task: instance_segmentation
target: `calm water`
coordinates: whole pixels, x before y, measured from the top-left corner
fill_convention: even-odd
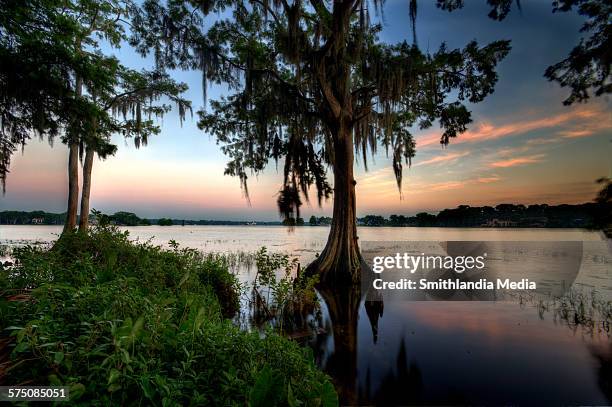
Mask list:
[[[280,250],[295,254],[320,252],[323,248],[329,231],[329,227],[296,227],[293,232],[282,226],[248,226],[148,226],[121,228],[129,231],[133,239],[150,240],[156,244],[166,245],[172,238],[182,245],[206,251],[254,251],[265,245],[271,250]],[[403,240],[414,241],[501,241],[505,240],[524,241],[532,240],[539,241],[584,241],[601,240],[601,234],[578,229],[501,229],[479,228],[421,228],[359,227],[359,238],[363,241],[399,241]],[[0,225],[0,243],[27,241],[51,241],[56,239],[61,232],[61,226]]]
[[[551,405],[609,405],[612,401],[612,342],[606,324],[598,324],[591,330],[562,319],[552,308],[545,312],[529,302],[370,302],[356,293],[322,292],[322,328],[310,341],[319,364],[331,374],[344,402],[350,404],[404,405],[408,404]],[[271,250],[288,252],[298,256],[304,264],[323,248],[329,229],[324,227],[298,227],[291,233],[282,227],[236,226],[160,227],[129,228],[131,237],[165,245],[171,238],[183,245],[206,251],[247,252],[266,246]],[[385,228],[364,228],[359,229],[360,241],[399,241],[403,240],[454,241],[582,241],[601,240],[601,234],[579,230],[511,229]],[[608,248],[603,254],[586,252],[575,286],[584,292],[612,290],[612,257]],[[42,226],[0,226],[0,244],[53,240],[60,231],[60,227]]]

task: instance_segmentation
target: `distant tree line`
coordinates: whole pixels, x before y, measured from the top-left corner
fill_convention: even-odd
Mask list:
[[[573,205],[566,204],[558,205],[537,204],[528,206],[519,204],[500,204],[496,206],[473,207],[468,205],[461,205],[453,209],[444,209],[436,215],[423,212],[410,216],[393,214],[386,218],[380,215],[368,215],[356,219],[359,226],[418,227],[531,227],[554,228],[590,228],[610,231],[612,208],[610,181],[607,181],[596,202]],[[181,225],[237,225],[254,224],[259,225],[312,226],[331,225],[333,218],[311,216],[307,224],[303,218],[290,218],[280,222],[259,222],[220,220],[187,220],[166,218],[152,219],[141,218],[130,212],[120,211],[108,216],[94,210],[92,214],[93,222],[123,226],[139,226],[155,224],[160,226]],[[36,224],[59,225],[64,223],[66,214],[49,213],[42,211],[2,211],[0,215],[0,224]]]
[[[331,217],[318,217],[317,219],[314,215],[310,217],[309,223],[311,226],[326,225],[331,225],[332,219]]]
[[[251,225],[277,226],[283,224],[283,222],[277,221],[256,221],[258,222],[243,220],[195,220],[181,219],[161,218],[159,219],[150,219],[150,223],[165,226],[175,225],[188,226],[198,225],[203,226],[228,226]]]
[[[41,211],[2,211],[0,214],[0,224],[21,225],[33,224],[52,225],[63,225],[66,218],[66,213],[52,213]],[[93,209],[90,220],[94,223],[109,224],[123,226],[132,226],[151,225],[150,221],[139,217],[134,213],[122,211],[117,212],[111,215],[107,215]]]
[[[611,228],[612,203],[610,199],[611,188],[608,181],[608,187],[603,189],[595,203],[587,203],[575,205],[566,204],[558,205],[537,204],[528,206],[520,204],[501,204],[494,207],[490,206],[474,207],[467,205],[461,205],[453,209],[444,209],[436,215],[424,212],[411,216],[393,214],[386,218],[380,215],[368,215],[356,218],[359,226],[385,227],[531,227],[554,228],[580,228],[601,229],[609,235]],[[309,224],[314,226],[331,224],[333,218],[311,216]]]
[[[29,212],[23,211],[2,211],[0,214],[0,224],[11,225],[35,224],[56,225],[63,225],[66,217],[66,213],[50,213],[42,211],[33,211]]]
[[[357,219],[358,225],[367,226],[385,226],[400,227],[404,226],[423,227],[534,227],[557,228],[569,227],[574,228],[602,228],[601,220],[604,214],[611,212],[610,204],[590,203],[575,205],[564,204],[555,206],[544,204],[528,205],[502,204],[495,206],[472,207],[467,205],[461,205],[453,209],[444,209],[436,215],[423,212],[414,216],[392,215],[388,218],[378,215],[369,215]]]
[[[169,226],[173,225],[173,223],[172,219],[166,218],[160,218],[157,222],[158,225],[161,226]]]
[[[96,219],[98,223],[108,223],[116,225],[125,226],[147,226],[151,224],[148,219],[140,218],[135,214],[130,212],[120,211],[110,215],[105,215],[98,212],[94,212]]]

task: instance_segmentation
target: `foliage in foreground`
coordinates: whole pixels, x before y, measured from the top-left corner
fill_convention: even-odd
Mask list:
[[[15,250],[16,267],[3,271],[0,281],[0,324],[4,336],[11,336],[9,363],[0,370],[0,380],[8,384],[66,385],[71,387],[71,404],[92,405],[287,405],[336,405],[337,396],[327,377],[315,368],[312,355],[294,343],[271,332],[262,339],[258,334],[241,331],[226,318],[236,311],[238,304],[238,290],[236,278],[227,271],[225,260],[219,256],[203,256],[189,249],[164,250],[146,243],[129,243],[127,234],[101,227],[87,234],[67,234],[50,250],[28,247]]]
[[[253,281],[252,291],[253,319],[256,324],[261,324],[262,321],[271,321],[273,326],[278,328],[280,332],[305,330],[309,328],[308,315],[314,316],[319,309],[314,288],[319,279],[318,275],[310,276],[300,272],[300,267],[297,258],[290,259],[287,254],[279,253],[268,253],[267,248],[263,247],[255,253],[255,260],[257,268],[257,272]]]

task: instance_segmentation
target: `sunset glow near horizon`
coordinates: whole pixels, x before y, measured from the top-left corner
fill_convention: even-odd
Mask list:
[[[546,67],[563,59],[578,41],[582,18],[574,14],[551,14],[550,1],[527,2],[520,13],[515,9],[505,22],[488,20],[486,7],[483,1],[469,3],[464,9],[449,14],[430,5],[420,5],[417,23],[419,45],[434,52],[443,40],[451,48],[461,47],[474,38],[481,44],[498,39],[512,39],[512,51],[498,68],[499,78],[495,93],[479,104],[470,106],[474,123],[445,149],[439,145],[440,131],[436,124],[428,130],[413,129],[417,145],[417,153],[411,168],[405,167],[401,194],[397,187],[390,161],[382,147],[365,172],[361,158],[357,158],[356,169],[358,215],[375,214],[414,214],[421,211],[435,212],[462,204],[477,206],[504,203],[579,203],[592,201],[597,191],[596,178],[612,175],[612,117],[609,98],[601,97],[568,107],[561,105],[569,91],[543,79]],[[94,165],[91,207],[109,213],[123,209],[148,218],[164,217],[200,219],[278,220],[276,200],[282,177],[282,160],[275,169],[273,162],[260,177],[252,176],[249,182],[250,205],[243,195],[238,179],[223,175],[226,159],[213,139],[197,129],[195,117],[180,126],[174,112],[164,118],[161,134],[152,138],[147,146],[137,150],[129,139],[114,138],[120,149],[115,156]],[[0,200],[0,210],[40,210],[64,212],[67,191],[67,148],[58,140],[52,148],[44,141],[33,140],[23,152],[15,154],[7,181],[7,193]],[[385,5],[382,40],[392,43],[411,39],[407,3],[397,1]],[[200,72],[176,72],[176,78],[189,84],[189,96],[196,112],[203,103]],[[140,60],[127,46],[113,52],[126,64],[136,68],[150,66],[151,61]],[[332,199],[319,208],[315,200],[302,206],[302,216],[330,216]],[[215,99],[224,93],[222,88],[214,87],[208,91],[208,99]]]

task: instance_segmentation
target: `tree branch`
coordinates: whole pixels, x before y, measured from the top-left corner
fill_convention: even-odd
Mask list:
[[[268,13],[272,15],[275,21],[279,26],[280,24],[280,20],[278,16],[274,10],[268,5],[266,4],[261,0],[250,0],[254,3],[258,4]]]
[[[107,110],[111,108],[118,100],[125,97],[130,96],[139,92],[147,90],[152,88],[145,87],[141,87],[135,89],[118,94],[113,97],[110,102],[105,105],[103,110]]]

